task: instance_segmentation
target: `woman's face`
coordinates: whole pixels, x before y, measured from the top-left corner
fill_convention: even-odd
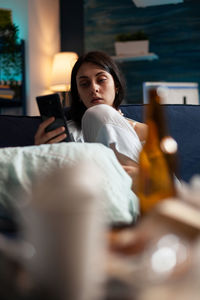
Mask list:
[[[81,100],[87,108],[99,104],[106,104],[112,106],[115,98],[116,90],[115,84],[112,75],[96,65],[92,63],[83,63],[77,72],[76,81],[79,96]]]

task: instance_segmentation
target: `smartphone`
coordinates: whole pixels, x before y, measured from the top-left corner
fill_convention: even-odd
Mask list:
[[[62,141],[68,142],[72,141],[68,128],[67,123],[67,119],[64,113],[63,107],[62,107],[59,94],[55,93],[54,94],[50,94],[41,96],[37,96],[36,99],[39,110],[42,120],[43,121],[51,117],[55,117],[55,121],[47,127],[45,131],[48,132],[53,130],[59,127],[64,126],[65,128],[65,132],[67,136],[65,140]]]

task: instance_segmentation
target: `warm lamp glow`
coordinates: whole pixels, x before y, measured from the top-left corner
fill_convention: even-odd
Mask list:
[[[52,70],[52,74],[50,87],[52,91],[59,92],[68,91],[70,90],[71,72],[74,65],[77,59],[78,59],[78,55],[74,52],[61,52],[54,55]]]

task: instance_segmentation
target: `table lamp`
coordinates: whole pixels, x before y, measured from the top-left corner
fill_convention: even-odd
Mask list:
[[[69,94],[70,90],[71,72],[73,67],[75,63],[78,58],[78,55],[74,52],[59,52],[54,55],[52,67],[52,72],[51,79],[50,88],[52,91],[61,93],[62,97],[62,102],[64,106],[69,106]]]

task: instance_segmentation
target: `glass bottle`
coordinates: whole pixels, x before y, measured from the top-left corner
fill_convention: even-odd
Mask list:
[[[149,103],[146,108],[146,122],[148,126],[148,133],[147,138],[139,157],[139,165],[138,188],[137,193],[140,200],[141,209],[141,213],[144,214],[150,210],[160,201],[167,198],[175,197],[176,193],[174,181],[175,180],[174,173],[176,169],[176,162],[177,144],[173,138],[168,134],[167,129],[164,112],[164,108],[161,104],[161,99],[156,89],[149,90]]]

